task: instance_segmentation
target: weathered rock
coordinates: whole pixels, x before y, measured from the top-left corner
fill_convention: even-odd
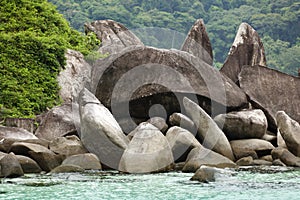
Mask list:
[[[94,95],[86,89],[82,89],[80,96],[80,104],[81,133],[81,140],[84,145],[88,150],[90,152],[96,154],[99,159],[101,163],[105,164],[105,165],[114,169],[118,169],[120,159],[124,151],[127,147],[129,142],[128,138],[124,135],[121,128],[118,124],[113,116],[108,109],[104,107]]]
[[[277,136],[272,133],[268,131],[265,131],[267,132],[263,135],[262,139],[268,141],[272,143],[273,141],[276,145],[277,143]]]
[[[229,140],[245,139],[256,138],[261,138],[266,134],[267,128],[267,119],[262,110],[256,109],[254,110],[248,110],[235,112],[231,112],[226,114],[221,114],[215,117],[214,119],[215,121],[218,125],[224,132]]]
[[[4,139],[13,139],[17,140],[34,139],[38,139],[34,134],[24,129],[20,128],[12,127],[0,126],[0,142]]]
[[[145,121],[145,119],[130,118],[126,117],[128,118],[124,118],[116,119],[118,123],[122,129],[125,134],[129,134],[131,132],[135,129],[137,125]]]
[[[154,117],[150,118],[147,122],[148,122],[159,129],[162,133],[165,133],[167,131],[168,127],[168,126],[165,119],[161,117]]]
[[[288,150],[292,152],[295,155],[299,157],[300,157],[300,127],[299,123],[292,119],[283,111],[278,111],[276,114],[276,118],[278,126],[278,128],[287,146]]]
[[[187,130],[180,127],[174,126],[169,129],[166,134],[166,137],[169,143],[173,153],[174,161],[179,162],[184,162],[186,159],[188,154],[192,149],[196,147],[200,147],[201,145],[195,137],[188,131]]]
[[[204,182],[202,183],[214,182],[215,180],[215,174],[219,172],[218,171],[217,168],[213,167],[203,166],[201,166],[195,173],[191,179],[191,180],[195,181]]]
[[[258,155],[257,155],[256,151],[252,150],[249,150],[245,151],[238,151],[234,152],[235,154],[234,153],[236,160],[238,160],[242,158],[250,156],[254,159],[258,159]]]
[[[274,162],[273,161],[272,155],[265,155],[267,156],[263,156],[258,159],[263,160],[270,162]]]
[[[62,163],[62,165],[74,165],[79,166],[84,169],[89,170],[101,170],[102,168],[100,162],[98,158],[95,154],[90,153],[87,153],[83,154],[73,155],[66,158]]]
[[[35,161],[28,157],[20,155],[16,155],[16,157],[22,168],[24,173],[40,173],[42,170],[39,165]]]
[[[253,161],[254,161],[252,157],[251,156],[247,156],[247,157],[240,158],[240,159],[236,161],[236,164],[239,166],[249,166],[254,164]]]
[[[178,126],[185,129],[190,131],[193,135],[196,135],[197,131],[197,129],[193,121],[186,116],[180,113],[173,113],[169,118],[169,123],[173,126]]]
[[[85,170],[79,166],[75,165],[60,165],[56,167],[49,172],[52,173],[69,173],[78,172],[82,172]]]
[[[258,66],[244,66],[239,76],[240,87],[244,90],[249,97],[251,102],[255,107],[263,110],[268,120],[269,129],[276,134],[277,130],[275,116],[276,112],[283,110],[293,119],[299,123],[300,121],[300,97],[300,78],[288,75],[275,70],[264,67]]]
[[[3,156],[0,160],[0,166],[1,170],[0,177],[10,178],[22,176],[24,175],[24,173],[20,164],[18,161],[17,157],[12,153],[11,153]]]
[[[279,159],[285,164],[285,165],[290,166],[300,167],[300,158],[296,156],[286,149],[278,147],[278,148],[273,149],[271,153],[274,160]]]
[[[47,148],[43,146],[38,144],[34,144],[25,142],[15,142],[11,147],[10,151],[15,153],[15,154],[27,156],[29,151],[38,152],[42,152],[44,153],[55,154]]]
[[[73,135],[74,136],[58,137],[50,142],[49,146],[50,150],[58,154],[69,156],[71,155],[87,153],[88,152],[78,137]]]
[[[279,159],[277,159],[273,161],[272,164],[272,165],[279,166],[285,166],[283,167],[287,166]]]
[[[112,20],[98,20],[91,23],[86,23],[85,26],[85,32],[87,33],[92,32],[96,33],[97,37],[101,40],[101,46],[99,50],[102,54],[106,54],[107,53],[112,54],[116,53],[120,51],[126,47],[136,45],[143,45],[143,43],[130,31],[123,25],[119,23]]]
[[[259,159],[255,159],[254,161],[253,159],[253,165],[259,165],[268,166],[272,165],[272,162],[264,160]]]
[[[277,146],[282,148],[286,148],[287,150],[287,146],[286,143],[281,134],[279,130],[277,132]]]
[[[50,141],[58,137],[62,137],[70,132],[76,131],[74,116],[72,109],[72,104],[63,104],[62,106],[58,106],[53,108],[49,111],[48,111],[46,115],[43,119],[41,123],[35,133],[38,138],[45,139]]]
[[[65,103],[70,103],[75,102],[77,98],[79,93],[86,85],[90,80],[92,67],[85,61],[84,57],[80,52],[68,49],[65,54],[66,60],[66,64],[57,77],[58,83],[60,87],[59,94],[59,95],[64,102]]]
[[[223,168],[227,167],[232,168],[236,166],[236,164],[234,163],[226,157],[219,154],[203,147],[197,147],[192,150],[189,154],[187,158],[186,163],[183,169],[184,172],[194,172],[200,167],[203,165],[214,166],[214,167]]]
[[[4,122],[5,126],[10,127],[15,127],[24,129],[32,133],[34,133],[36,128],[37,128],[35,124],[36,120],[31,118],[12,118],[8,117],[4,119]]]
[[[131,173],[144,173],[164,171],[170,167],[174,162],[171,148],[168,141],[160,131],[154,126],[146,122],[141,124],[136,128],[140,130],[136,132],[134,136],[130,142],[121,159],[119,167],[120,171]]]
[[[198,133],[200,137],[203,142],[202,144],[207,148],[211,149],[216,152],[221,154],[232,160],[235,160],[230,144],[224,133],[222,131],[210,116],[198,105],[189,99],[185,97],[183,100],[184,107],[187,113],[193,121],[198,129]]]
[[[246,23],[242,23],[239,28],[227,58],[223,66],[220,71],[230,78],[233,82],[238,82],[238,76],[241,70],[244,65],[251,65],[249,66],[257,65],[266,66],[266,61],[264,49],[263,45],[258,34],[250,25]]]
[[[47,148],[48,148],[48,146],[49,142],[45,140],[41,139],[28,139],[24,140],[16,139],[10,139],[12,138],[5,139],[3,138],[0,142],[0,151],[7,152],[11,149],[12,144],[16,142],[23,142],[27,143],[38,144],[43,146]]]
[[[240,140],[234,140],[230,141],[231,146],[234,154],[236,157],[239,157],[239,155],[253,151],[254,151],[261,156],[268,155],[270,155],[270,153],[275,147],[269,142],[264,140],[258,139],[244,139]]]
[[[246,96],[237,85],[232,82],[229,78],[220,74],[220,72],[203,61],[186,52],[175,50],[158,49],[151,47],[146,47],[137,46],[126,48],[118,54],[99,60],[95,64],[95,70],[92,75],[92,91],[94,91],[97,98],[108,108],[112,110],[112,112],[117,119],[130,117],[142,119],[149,119],[149,111],[152,106],[158,104],[163,106],[168,116],[175,112],[182,112],[181,104],[184,96],[188,96],[192,99],[197,100],[204,107],[207,112],[217,114],[221,113],[225,111],[225,107],[229,110],[240,108],[248,105]]]
[[[43,171],[49,172],[50,171],[61,164],[63,159],[64,159],[62,156],[54,154],[53,152],[49,153],[50,152],[43,152],[29,151],[28,153],[31,158],[36,161]]]
[[[204,61],[210,65],[214,64],[213,63],[213,58],[212,47],[207,33],[205,27],[204,23],[202,19],[198,19],[194,24],[190,30],[181,48],[182,51],[185,51],[190,53]]]

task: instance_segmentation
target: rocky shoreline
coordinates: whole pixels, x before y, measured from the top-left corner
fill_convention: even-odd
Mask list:
[[[80,53],[70,50],[66,53],[67,65],[58,78],[61,88],[60,95],[65,104],[53,108],[41,116],[38,127],[34,128],[35,120],[7,119],[6,125],[14,125],[19,127],[0,126],[0,162],[1,170],[0,177],[18,177],[28,173],[42,173],[81,172],[85,170],[102,170],[111,169],[126,173],[149,173],[173,171],[196,172],[192,180],[198,180],[202,182],[213,181],[214,174],[221,168],[238,168],[242,166],[269,166],[274,165],[300,167],[300,79],[268,68],[264,53],[263,45],[258,35],[252,27],[245,23],[241,24],[227,59],[220,71],[211,66],[213,58],[211,45],[202,20],[197,20],[189,32],[181,50],[167,50],[144,46],[140,40],[124,26],[111,20],[105,20],[86,24],[86,32],[94,31],[102,42],[99,52],[111,54],[106,58],[100,59],[91,64],[87,63]],[[126,75],[128,80],[122,81]]]

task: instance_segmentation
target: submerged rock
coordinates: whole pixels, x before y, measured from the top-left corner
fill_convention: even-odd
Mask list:
[[[218,174],[218,172],[217,168],[213,167],[203,166],[201,166],[195,173],[191,179],[191,180],[206,183],[215,181],[215,176],[217,172]]]

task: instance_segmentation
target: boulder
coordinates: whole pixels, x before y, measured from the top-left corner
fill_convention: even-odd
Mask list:
[[[15,154],[27,156],[29,151],[38,152],[42,152],[44,153],[55,154],[47,148],[43,146],[38,144],[34,144],[25,142],[14,142],[11,147],[10,152],[14,152]]]
[[[197,129],[193,121],[189,118],[181,113],[174,113],[169,117],[169,121],[170,125],[174,126],[178,126],[185,129],[190,131],[193,135],[196,135],[197,133]]]
[[[199,136],[203,142],[203,145],[207,148],[212,149],[212,150],[225,156],[231,160],[235,160],[230,144],[226,136],[210,116],[198,105],[189,99],[185,97],[183,100],[184,107],[186,111],[189,116],[193,121],[198,129],[198,132]]]
[[[274,142],[276,146],[277,144],[277,135],[275,135],[272,133],[268,131],[263,135],[262,139],[268,141],[272,143],[273,144]]]
[[[66,60],[66,64],[62,70],[61,69],[57,77],[58,82],[60,90],[59,91],[59,95],[63,101],[65,103],[69,103],[76,102],[79,93],[86,85],[90,80],[92,67],[87,63],[84,57],[80,52],[68,49],[67,50],[65,54]],[[64,116],[59,116],[62,117]],[[63,135],[58,135],[61,136]]]
[[[267,156],[263,156],[258,159],[268,161],[270,162],[274,162],[273,161],[272,155],[265,155]]]
[[[159,129],[162,133],[165,133],[167,131],[168,127],[168,126],[165,119],[161,117],[154,117],[150,118],[147,122],[148,122]]]
[[[50,142],[49,147],[50,150],[57,154],[59,154],[67,156],[86,153],[88,152],[78,137],[73,135],[74,136],[58,137]]]
[[[191,180],[195,181],[204,182],[202,183],[214,182],[215,180],[215,176],[217,172],[218,174],[218,172],[217,168],[213,167],[203,166],[201,166],[195,173],[191,179]]]
[[[231,146],[234,154],[236,157],[240,157],[239,155],[254,151],[258,154],[260,155],[258,156],[270,155],[270,153],[275,147],[269,142],[264,140],[258,139],[244,139],[240,140],[234,140],[230,141]]]
[[[79,100],[80,109],[81,131],[81,140],[84,145],[90,153],[94,153],[99,158],[101,163],[109,167],[114,169],[118,169],[119,163],[124,151],[127,147],[129,142],[128,138],[124,135],[121,128],[116,121],[114,117],[106,107],[104,107],[94,95],[86,89],[82,89],[80,96],[80,102]]]
[[[254,164],[254,162],[252,161],[254,161],[252,157],[251,156],[247,156],[247,157],[240,158],[240,159],[236,161],[236,164],[239,166],[250,166]]]
[[[120,51],[126,47],[136,45],[143,45],[143,43],[130,31],[123,25],[119,23],[112,20],[98,20],[93,22],[85,24],[85,33],[87,34],[90,32],[96,33],[97,37],[101,41],[101,45],[99,51],[100,53],[104,54],[108,53],[110,54],[114,54]]]
[[[203,165],[206,165],[221,168],[225,168],[227,167],[232,168],[236,167],[236,164],[226,157],[219,154],[203,147],[197,147],[192,150],[189,154],[187,158],[186,163],[182,171],[187,172],[194,172]]]
[[[18,161],[17,157],[12,153],[2,156],[2,157],[0,160],[0,168],[1,170],[0,177],[11,178],[22,176],[24,175],[24,173],[20,164]]]
[[[145,120],[145,119],[130,118],[126,117],[128,118],[122,118],[116,119],[118,123],[122,129],[125,134],[128,134],[134,130],[137,126],[139,124],[146,121]]]
[[[38,164],[32,159],[28,157],[20,155],[16,155],[16,157],[22,168],[24,173],[40,173],[42,170]]]
[[[73,155],[66,158],[62,163],[62,165],[74,165],[79,166],[84,169],[87,170],[101,170],[102,168],[100,162],[98,158],[95,154],[90,153],[87,153],[83,154]]]
[[[244,65],[251,65],[249,66],[257,65],[266,66],[266,61],[264,49],[263,44],[258,34],[250,25],[246,23],[242,23],[239,27],[235,39],[229,52],[226,60],[220,71],[230,78],[234,82],[238,83],[238,76],[241,70]]]
[[[240,87],[244,90],[249,97],[251,102],[254,107],[262,109],[266,115],[268,121],[269,129],[276,134],[277,130],[277,126],[276,122],[275,117],[276,112],[284,110],[289,116],[293,119],[299,123],[300,121],[300,97],[299,99],[300,93],[300,78],[288,75],[278,71],[264,67],[258,66],[244,66],[241,71],[239,78]]]
[[[202,19],[198,19],[191,28],[181,48],[182,51],[185,51],[199,58],[204,61],[210,65],[213,65],[213,58],[212,47],[207,33],[205,27],[204,23]]]
[[[281,134],[279,130],[277,132],[277,146],[279,147],[286,148],[287,150],[287,146],[286,143]]]
[[[114,115],[117,119],[128,118],[149,119],[149,110],[154,106],[158,104],[162,106],[167,116],[175,112],[183,112],[182,103],[183,96],[188,96],[192,99],[197,100],[204,107],[207,112],[217,114],[224,112],[226,109],[231,110],[243,107],[248,106],[248,102],[246,96],[237,85],[232,82],[228,77],[221,75],[219,71],[198,58],[186,52],[175,50],[157,49],[157,48],[141,46],[134,46],[126,48],[119,53],[100,60],[96,61],[93,74],[91,91],[95,91],[95,95]]]
[[[164,135],[154,126],[149,123],[145,122],[141,124],[136,128],[140,130],[136,132],[134,136],[130,142],[121,159],[119,167],[119,171],[130,173],[143,173],[158,172],[167,170],[174,162],[171,148],[168,141]]]
[[[50,141],[58,137],[61,137],[71,132],[77,131],[76,130],[74,116],[72,108],[72,104],[63,104],[63,105],[55,107],[48,111],[44,117],[43,118],[40,125],[39,126],[36,131],[36,136],[41,139],[45,139]]]
[[[278,111],[276,114],[276,118],[278,126],[278,128],[287,146],[288,150],[298,157],[300,157],[300,127],[299,123],[292,119],[283,111]]]
[[[242,151],[235,151],[234,153],[236,160],[238,160],[242,158],[250,156],[251,157],[254,159],[258,159],[258,156],[255,150],[246,150]]]
[[[272,165],[272,162],[260,159],[257,159],[253,160],[253,165],[259,165],[268,166]]]
[[[5,139],[13,139],[17,140],[34,139],[38,139],[34,134],[24,129],[20,128],[12,127],[0,126],[0,142],[2,142],[4,138]]]
[[[85,170],[79,166],[75,165],[60,165],[56,167],[50,171],[50,174],[57,173],[69,173],[78,172],[82,172]]]
[[[31,158],[36,161],[42,170],[48,172],[50,171],[61,164],[63,159],[64,159],[61,155],[57,155],[52,152],[45,152],[29,151],[28,153]]]
[[[201,145],[195,137],[188,131],[187,130],[180,127],[174,126],[169,129],[166,134],[166,137],[169,143],[173,153],[174,161],[179,162],[184,162],[186,159],[188,154],[192,149],[196,147],[200,147]]]
[[[256,109],[254,110],[247,110],[235,112],[231,112],[226,114],[221,114],[215,117],[214,119],[215,121],[218,125],[224,132],[229,140],[246,139],[257,138],[261,138],[266,134],[267,128],[267,119],[262,110]]]
[[[16,139],[6,138],[8,139],[2,139],[0,142],[0,151],[7,152],[11,149],[12,144],[16,142],[23,142],[27,143],[38,144],[43,146],[47,148],[48,148],[49,141],[41,139],[28,139],[24,140]]]
[[[286,166],[280,159],[275,159],[272,163],[272,165],[279,166],[287,167]]]
[[[273,149],[271,153],[274,160],[279,159],[286,165],[289,166],[300,167],[300,158],[296,156],[286,149],[278,147],[278,148]]]

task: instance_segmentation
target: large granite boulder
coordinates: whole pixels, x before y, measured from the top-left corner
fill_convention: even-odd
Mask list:
[[[278,126],[278,128],[287,146],[288,150],[292,152],[295,155],[299,157],[300,157],[300,127],[299,123],[292,119],[283,111],[278,111],[276,114],[276,118]]]
[[[285,165],[289,166],[300,167],[300,157],[298,157],[296,156],[286,149],[278,147],[272,150],[271,154],[274,160],[278,159],[284,163]]]
[[[174,161],[179,162],[184,162],[186,159],[188,154],[192,149],[196,147],[200,147],[201,145],[192,133],[191,133],[187,130],[177,126],[173,126],[167,131],[166,136],[172,150]]]
[[[190,131],[193,135],[196,135],[197,131],[197,129],[193,121],[189,118],[181,113],[173,113],[169,118],[169,124],[173,126],[178,126],[185,129]]]
[[[78,137],[73,135],[74,136],[58,137],[50,142],[49,147],[50,150],[57,154],[65,155],[68,156],[73,155],[86,153],[88,152]]]
[[[22,168],[24,173],[40,173],[42,170],[38,164],[37,163],[37,162],[30,158],[25,156],[20,155],[16,155],[16,157]]]
[[[235,112],[231,112],[226,114],[221,114],[215,117],[214,119],[215,121],[224,132],[229,140],[243,139],[258,138],[262,138],[266,133],[268,124],[267,123],[267,119],[262,110],[256,109],[254,110],[248,110]]]
[[[12,127],[0,126],[0,140],[2,141],[6,139],[22,140],[31,139],[38,139],[34,134],[24,129],[20,128]]]
[[[148,122],[159,129],[162,133],[165,133],[167,131],[168,127],[168,126],[165,119],[161,117],[152,117],[148,120],[146,121]]]
[[[102,167],[98,158],[95,154],[90,153],[87,153],[83,154],[73,155],[66,158],[62,163],[62,165],[75,165],[79,166],[84,169],[87,170],[101,170],[102,168]]]
[[[2,139],[0,143],[0,151],[7,152],[9,152],[11,148],[12,145],[16,142],[23,142],[27,143],[38,144],[43,146],[47,148],[48,148],[49,142],[49,141],[42,139],[26,139],[24,140],[8,138],[6,139]]]
[[[235,160],[230,144],[226,136],[210,116],[198,105],[196,103],[185,97],[183,100],[184,107],[186,111],[189,116],[193,121],[198,129],[198,132],[199,136],[203,142],[202,144],[207,148],[212,149],[212,150],[225,156],[231,160]]]
[[[119,23],[112,20],[98,20],[93,22],[85,24],[85,33],[87,34],[90,32],[96,33],[97,37],[101,41],[101,45],[99,51],[100,53],[104,54],[108,53],[110,54],[114,54],[120,51],[126,47],[136,45],[143,45],[143,44],[139,39],[138,37],[137,37],[123,25]]]
[[[203,165],[211,166],[220,168],[224,168],[229,167],[227,168],[232,168],[236,167],[236,164],[232,161],[226,157],[213,151],[212,151],[201,146],[202,147],[197,147],[192,150],[189,154],[187,158],[186,162],[182,170],[182,171],[187,172],[194,172]]]
[[[18,161],[17,157],[12,153],[1,156],[0,163],[0,171],[1,169],[0,177],[11,178],[22,176],[24,175],[24,173],[20,164]]]
[[[52,108],[51,110],[47,112],[38,128],[35,133],[38,138],[49,140],[49,141],[53,140],[58,137],[61,137],[68,134],[68,133],[76,131],[74,116],[72,108],[72,104],[63,104],[63,105]]]
[[[251,65],[249,66],[257,65],[266,66],[266,61],[264,49],[263,45],[258,34],[250,25],[246,23],[242,23],[239,27],[238,31],[227,58],[223,66],[220,71],[230,78],[234,82],[238,83],[238,76],[241,70],[244,65]]]
[[[174,162],[171,148],[168,141],[164,135],[154,126],[149,123],[145,122],[140,124],[137,128],[139,130],[134,135],[123,155],[120,162],[119,169],[120,171],[130,173],[143,173],[158,172],[168,170],[173,163]]]
[[[81,131],[81,140],[84,145],[88,150],[90,152],[96,154],[102,163],[109,167],[114,169],[118,169],[120,159],[124,151],[127,147],[129,142],[128,138],[124,135],[121,128],[118,124],[113,116],[107,108],[103,106],[97,98],[90,92],[86,89],[83,89],[80,94],[80,99],[79,103],[80,109]]]
[[[66,64],[64,67],[59,73],[57,77],[58,83],[60,87],[59,94],[64,103],[71,103],[75,101],[78,96],[79,92],[83,89],[90,80],[92,67],[85,61],[84,57],[80,52],[68,49],[65,54],[66,60]]]
[[[198,19],[191,28],[181,48],[182,51],[185,51],[190,53],[204,61],[210,65],[214,64],[213,63],[213,58],[212,47],[207,33],[205,27],[204,23],[202,19]]]
[[[39,144],[35,144],[26,142],[14,142],[11,147],[10,152],[14,152],[15,154],[27,156],[29,151],[40,152],[50,153],[55,154],[47,148]]]
[[[268,120],[269,126],[273,131],[272,132],[276,133],[277,129],[275,115],[277,111],[284,111],[293,119],[299,123],[300,121],[300,97],[300,78],[288,75],[275,70],[264,67],[258,66],[244,66],[239,76],[240,87],[244,90],[249,97],[253,105],[254,106],[263,110],[265,113]]]
[[[197,181],[205,183],[212,182],[214,182],[216,178],[217,177],[215,177],[218,172],[218,169],[214,167],[210,167],[203,165],[198,169],[192,177],[191,180],[193,181]]]

